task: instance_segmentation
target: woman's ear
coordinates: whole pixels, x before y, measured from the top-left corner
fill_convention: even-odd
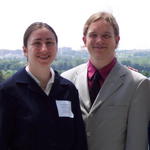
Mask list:
[[[82,39],[84,44],[85,46],[86,44],[86,37],[84,35]]]
[[[28,56],[28,51],[27,47],[23,46],[23,50],[24,56],[28,57],[26,56]]]

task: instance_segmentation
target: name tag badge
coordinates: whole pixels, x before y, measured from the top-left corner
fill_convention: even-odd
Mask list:
[[[74,115],[71,109],[71,101],[63,100],[56,100],[56,104],[58,112],[59,117],[67,117],[74,118]]]

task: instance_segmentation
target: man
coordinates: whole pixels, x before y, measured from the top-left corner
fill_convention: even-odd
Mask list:
[[[88,146],[89,150],[148,150],[148,131],[149,111],[148,107],[150,106],[149,99],[150,95],[149,94],[150,85],[149,81],[146,77],[139,73],[129,69],[124,66],[118,62],[115,56],[115,50],[117,47],[120,39],[119,32],[119,28],[115,18],[112,14],[105,12],[99,12],[92,15],[86,22],[84,26],[83,37],[83,41],[89,53],[89,61],[70,70],[63,73],[62,76],[72,81],[78,89],[80,98],[80,104],[84,121],[85,121],[88,142]],[[94,83],[95,76],[99,76],[98,81]],[[98,93],[93,94],[93,88],[95,93],[98,88]],[[96,97],[93,96],[96,94]],[[96,85],[94,84],[99,83]]]

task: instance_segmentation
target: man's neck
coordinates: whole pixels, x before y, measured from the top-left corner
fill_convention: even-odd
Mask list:
[[[91,63],[95,66],[95,68],[99,70],[103,68],[112,62],[112,61],[115,57],[110,58],[112,59],[98,59],[98,60],[90,58]]]

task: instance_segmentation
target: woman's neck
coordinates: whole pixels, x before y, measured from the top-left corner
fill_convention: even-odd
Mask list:
[[[34,67],[33,69],[30,65],[29,68],[29,69],[32,74],[40,81],[40,84],[41,88],[45,89],[48,82],[51,77],[51,74],[50,67],[45,68],[45,67],[38,68],[38,69]]]

